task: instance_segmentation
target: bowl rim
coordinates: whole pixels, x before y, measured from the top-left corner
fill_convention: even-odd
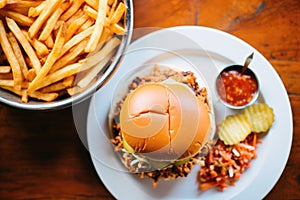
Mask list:
[[[55,110],[63,109],[79,103],[91,97],[93,93],[100,89],[113,75],[122,60],[123,56],[127,49],[131,41],[133,30],[133,19],[134,17],[132,0],[124,0],[124,2],[127,7],[126,18],[125,22],[126,26],[126,34],[122,37],[122,41],[119,47],[109,68],[105,72],[102,77],[98,79],[95,83],[88,88],[82,92],[74,96],[68,97],[64,99],[59,100],[55,100],[52,102],[42,102],[38,104],[24,103],[10,100],[1,96],[0,97],[0,102],[9,106],[21,109],[28,110],[40,111]],[[6,92],[5,90],[2,91]],[[13,95],[15,94],[10,94]]]

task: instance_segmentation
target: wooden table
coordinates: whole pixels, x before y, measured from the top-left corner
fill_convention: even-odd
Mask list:
[[[300,0],[253,0],[249,1],[227,0],[212,0],[208,1],[202,0],[134,0],[135,27],[168,27],[180,25],[198,25],[211,27],[226,31],[244,40],[263,54],[271,63],[282,79],[287,90],[292,106],[294,122],[294,131],[292,149],[287,165],[281,177],[266,199],[300,199],[300,89]],[[71,108],[50,112],[32,112],[16,109],[0,104],[0,199],[113,199],[98,177],[94,169],[88,153],[77,134]],[[88,101],[80,105],[88,108]],[[86,118],[83,112],[79,119]],[[80,127],[80,131],[84,131],[84,127]],[[285,137],[284,131],[281,137]]]

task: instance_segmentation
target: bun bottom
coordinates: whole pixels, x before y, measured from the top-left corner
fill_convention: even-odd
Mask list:
[[[180,177],[186,177],[191,171],[194,165],[199,164],[201,159],[198,154],[195,155],[185,162],[181,164],[176,164],[170,163],[172,164],[161,163],[163,167],[161,168],[157,168],[153,167],[153,163],[149,163],[147,160],[140,158],[137,154],[127,152],[126,150],[122,148],[123,144],[120,136],[117,136],[113,139],[111,139],[111,142],[116,145],[116,150],[120,157],[125,167],[130,172],[139,175],[141,179],[147,177],[153,180],[153,188],[156,188],[157,184],[158,184],[159,180],[163,179],[169,181],[167,180],[172,180],[176,179]]]

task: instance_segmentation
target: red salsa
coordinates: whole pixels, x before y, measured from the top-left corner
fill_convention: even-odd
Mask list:
[[[230,70],[232,71],[226,71],[222,72],[220,77],[218,77],[217,82],[217,90],[222,100],[232,105],[237,106],[241,106],[245,105],[251,101],[254,95],[258,89],[258,84],[254,76],[249,75],[247,74],[243,74],[238,71],[234,70]]]

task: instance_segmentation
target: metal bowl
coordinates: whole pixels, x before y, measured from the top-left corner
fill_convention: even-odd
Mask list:
[[[120,63],[127,48],[131,40],[133,28],[133,5],[132,0],[124,0],[124,2],[127,7],[126,17],[125,24],[126,33],[121,39],[121,43],[118,48],[115,54],[112,62],[106,69],[103,75],[93,84],[88,88],[82,92],[74,96],[61,99],[50,102],[44,102],[30,99],[29,103],[22,103],[20,97],[6,90],[0,89],[0,102],[8,105],[14,107],[27,110],[35,110],[39,111],[46,110],[55,110],[62,109],[81,102],[85,100],[90,97],[93,93],[102,87],[111,77],[117,69],[119,64]]]

